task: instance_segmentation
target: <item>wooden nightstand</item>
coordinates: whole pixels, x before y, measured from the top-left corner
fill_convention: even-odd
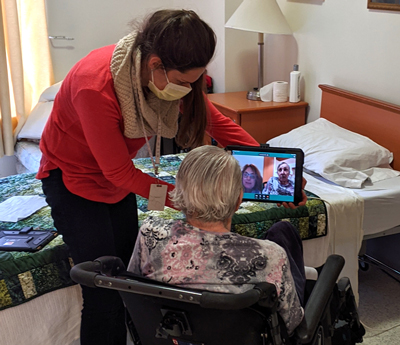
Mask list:
[[[301,101],[297,103],[281,102],[265,102],[248,100],[246,97],[247,91],[241,92],[234,92],[214,94],[208,94],[208,98],[219,111],[224,115],[229,117],[243,128],[260,143],[264,143],[268,140],[279,135],[287,132],[306,123],[306,110],[308,103]]]

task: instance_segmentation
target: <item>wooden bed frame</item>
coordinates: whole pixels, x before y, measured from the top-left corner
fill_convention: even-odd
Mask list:
[[[400,142],[399,138],[400,130],[400,106],[368,97],[331,86],[327,85],[318,85],[322,91],[321,110],[320,116],[344,128],[368,137],[392,152],[394,158],[391,164],[395,170],[400,170]],[[392,253],[381,253],[380,247],[374,249],[372,253],[374,256],[378,254],[379,261],[367,254],[367,240],[396,234],[400,234],[400,225],[399,225],[381,232],[364,236],[363,242],[359,254],[361,269],[365,270],[368,269],[369,263],[373,263],[395,274],[400,274],[398,269],[382,262],[387,261],[388,257],[396,262],[397,258],[392,257]],[[395,241],[391,237],[391,243],[397,243],[398,236]],[[382,244],[387,247],[386,243],[380,242]]]
[[[400,142],[399,138],[400,130],[400,106],[375,99],[327,85],[318,85],[322,91],[321,110],[320,116],[344,128],[368,137],[393,153],[394,159],[391,165],[396,170],[400,170]]]

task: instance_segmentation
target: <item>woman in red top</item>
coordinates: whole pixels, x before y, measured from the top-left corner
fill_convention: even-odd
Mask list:
[[[202,144],[205,131],[221,144],[258,145],[256,141],[240,127],[217,111],[204,95],[202,76],[215,51],[215,35],[211,28],[192,11],[180,10],[160,10],[150,16],[139,29],[123,38],[115,45],[104,47],[93,51],[77,63],[66,76],[55,99],[52,113],[43,132],[40,147],[43,154],[37,178],[41,179],[46,199],[51,208],[55,226],[70,249],[72,258],[75,263],[92,260],[105,255],[119,256],[127,266],[133,249],[138,230],[136,194],[149,199],[150,185],[157,183],[166,184],[169,192],[174,186],[159,181],[135,168],[131,160],[151,136],[174,138],[181,148],[193,148]],[[111,290],[82,287],[84,303],[82,312],[81,335],[81,344],[126,345],[126,335],[123,304],[117,292]],[[173,206],[167,195],[166,206]]]

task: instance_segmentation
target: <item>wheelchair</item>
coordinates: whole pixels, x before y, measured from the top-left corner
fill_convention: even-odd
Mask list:
[[[249,344],[281,345],[285,344],[332,345],[353,344],[362,342],[365,331],[359,320],[355,300],[349,279],[344,277],[337,282],[338,277],[344,265],[344,258],[338,255],[331,255],[319,271],[318,279],[314,281],[307,280],[305,313],[304,318],[293,334],[289,336],[277,311],[278,297],[275,285],[264,282],[255,285],[252,289],[240,294],[229,294],[183,288],[155,281],[126,272],[123,262],[118,257],[101,257],[94,261],[77,264],[71,270],[71,278],[76,282],[85,286],[118,290],[125,304],[127,311],[127,325],[135,345],[162,345],[166,344],[181,345],[245,345]]]

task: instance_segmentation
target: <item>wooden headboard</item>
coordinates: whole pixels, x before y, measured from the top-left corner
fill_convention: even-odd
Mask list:
[[[368,137],[377,143],[391,151],[394,155],[394,159],[391,165],[396,170],[400,170],[400,106],[361,95],[331,86],[327,85],[319,85],[322,91],[321,112],[320,116],[344,128]]]

